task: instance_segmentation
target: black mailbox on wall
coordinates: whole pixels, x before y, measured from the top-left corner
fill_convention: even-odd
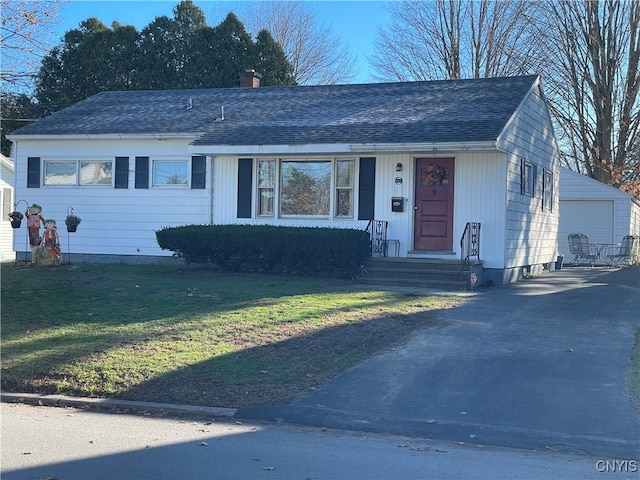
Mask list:
[[[392,212],[403,212],[404,210],[404,198],[402,197],[392,197],[392,201],[391,205],[392,209]]]

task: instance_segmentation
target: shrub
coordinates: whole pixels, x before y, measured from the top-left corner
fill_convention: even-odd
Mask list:
[[[191,263],[211,263],[229,271],[274,273],[281,274],[318,276],[351,277],[359,274],[361,266],[367,258],[369,249],[369,238],[367,233],[361,230],[312,227],[287,227],[260,225],[188,225],[180,227],[166,227],[155,232],[159,246],[163,249],[173,251],[175,255]]]

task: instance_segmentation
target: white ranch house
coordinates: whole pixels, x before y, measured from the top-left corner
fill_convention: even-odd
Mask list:
[[[524,273],[553,266],[557,258],[559,155],[539,76],[526,76],[489,79],[347,85],[210,89],[195,90],[103,92],[20,129],[10,136],[16,163],[15,198],[42,205],[44,217],[57,219],[66,260],[67,238],[63,222],[70,205],[83,222],[70,239],[71,260],[153,262],[172,256],[158,247],[154,232],[162,227],[189,224],[265,224],[365,229],[370,219],[388,221],[388,238],[393,240],[393,255],[410,258],[460,258],[460,239],[468,222],[481,222],[480,256],[486,278],[498,284],[515,281]],[[14,247],[20,259],[25,256],[24,228],[15,232]],[[307,190],[299,188],[302,176],[307,182]]]

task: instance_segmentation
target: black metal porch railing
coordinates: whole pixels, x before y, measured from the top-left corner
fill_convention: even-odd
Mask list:
[[[470,259],[472,257],[476,257],[479,263],[480,259],[480,234],[481,222],[468,222],[465,227],[465,229],[460,241],[461,255],[462,267],[464,268],[466,264]]]
[[[383,220],[369,220],[369,221],[365,230],[369,235],[370,241],[370,257],[381,256],[387,256],[387,234],[388,222]]]

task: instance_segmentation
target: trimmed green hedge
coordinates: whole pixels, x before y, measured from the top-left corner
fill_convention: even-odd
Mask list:
[[[260,225],[187,225],[179,227],[166,227],[156,231],[156,238],[161,249],[169,250],[189,263],[211,263],[226,270],[244,272],[260,272],[281,274],[314,276],[353,277],[358,275],[369,254],[369,235],[362,230],[306,227],[287,227]]]

